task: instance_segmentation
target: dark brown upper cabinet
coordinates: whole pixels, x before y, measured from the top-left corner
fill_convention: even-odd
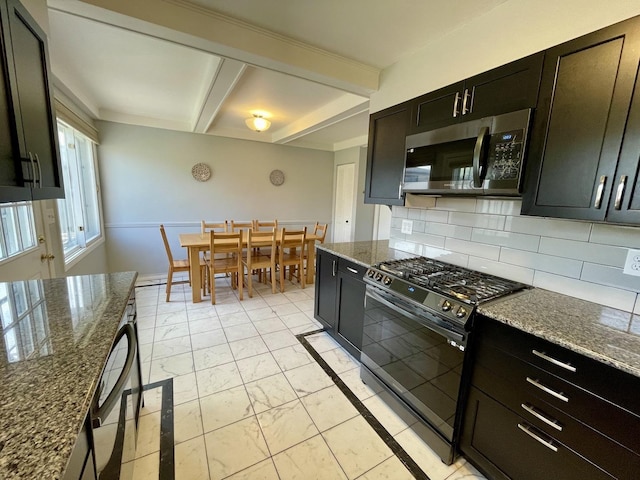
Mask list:
[[[372,114],[370,116],[367,157],[367,165],[365,191],[365,203],[393,205],[404,205],[404,199],[401,189],[403,179],[405,158],[405,138],[408,132],[411,114],[409,101]]]
[[[637,193],[640,120],[640,102],[637,81],[640,56],[640,17],[636,17],[560,45],[547,51],[543,68],[538,106],[535,114],[529,150],[522,210],[522,214],[600,221],[604,220],[629,223],[640,223],[640,200]],[[634,108],[630,109],[635,87]]]
[[[56,126],[49,74],[50,70],[46,36],[24,7],[16,0],[1,0],[0,5],[1,45],[0,120],[0,165],[0,202],[60,198],[64,196]]]
[[[506,113],[536,106],[541,70],[545,53],[540,52],[475,76],[421,96],[413,100],[410,133],[417,133],[435,129],[456,123]]]

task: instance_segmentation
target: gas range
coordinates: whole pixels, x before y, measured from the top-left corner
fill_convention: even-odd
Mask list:
[[[479,304],[528,288],[528,285],[424,257],[413,257],[413,258],[385,261],[368,268],[364,278],[365,283],[396,294],[418,306],[425,308],[444,317],[448,320],[465,326]]]

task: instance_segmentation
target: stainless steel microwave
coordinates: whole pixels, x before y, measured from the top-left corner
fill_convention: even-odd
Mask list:
[[[518,111],[462,123],[412,135],[406,137],[406,152],[403,191],[409,193],[438,194],[488,195],[519,195],[521,191],[524,161],[530,123],[532,112],[530,108]]]

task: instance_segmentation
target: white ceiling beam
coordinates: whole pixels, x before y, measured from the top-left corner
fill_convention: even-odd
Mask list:
[[[131,114],[104,109],[100,109],[98,118],[105,121],[149,127],[186,132],[191,132],[191,126],[189,121],[181,121]]]
[[[194,123],[192,131],[196,133],[206,133],[213,122],[224,102],[230,94],[246,69],[247,65],[244,63],[229,59],[222,59],[221,64],[213,78],[207,93],[201,103],[201,107],[198,115]]]
[[[344,95],[282,128],[272,133],[272,138],[274,143],[282,144],[290,142],[303,136],[361,113],[368,110],[369,106],[369,100],[352,94],[344,94]]]
[[[49,7],[160,38],[165,39],[245,63],[286,73],[367,97],[378,89],[380,70],[376,68],[249,24],[183,0],[48,0]]]

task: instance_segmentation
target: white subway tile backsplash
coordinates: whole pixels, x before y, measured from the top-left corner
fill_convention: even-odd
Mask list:
[[[475,270],[509,279],[530,285],[533,283],[534,275],[534,270],[532,269],[489,260],[482,258],[471,256],[469,258],[468,267]]]
[[[627,275],[623,273],[623,269],[614,267],[589,263],[584,263],[581,279],[587,281],[629,290],[636,292],[640,292],[640,277],[636,276]]]
[[[630,291],[560,276],[540,271],[535,271],[533,286],[543,288],[603,305],[609,306],[629,312],[633,310],[636,297],[636,293]]]
[[[449,223],[462,226],[491,229],[496,230],[504,230],[505,220],[505,216],[499,215],[481,214],[461,212],[450,212],[449,217]]]
[[[502,247],[499,260],[505,263],[556,274],[568,277],[576,278],[580,278],[582,270],[583,262],[576,260],[530,252]]]
[[[438,197],[436,203],[435,209],[452,211],[475,212],[476,208],[476,198],[459,197]]]
[[[539,236],[494,230],[486,229],[478,229],[474,228],[472,234],[472,241],[488,244],[508,247],[522,250],[533,251],[538,251],[540,240]]]
[[[449,211],[444,210],[425,209],[427,210],[422,210],[422,219],[429,222],[444,223],[448,223]]]
[[[500,247],[493,245],[489,245],[452,238],[447,238],[444,246],[447,250],[472,256],[475,256],[498,261],[500,251]]]
[[[424,233],[414,233],[407,236],[407,240],[412,242],[419,243],[426,245],[433,246],[440,248],[444,248],[445,244],[445,237],[437,235],[432,235]]]
[[[460,239],[465,240],[471,240],[472,228],[468,227],[453,225],[449,224],[435,223],[427,223],[425,226],[425,233],[436,235],[440,235],[444,237],[451,237]]]
[[[541,237],[539,252],[541,253],[580,260],[592,263],[621,267],[626,258],[627,250],[623,248],[612,246],[554,238]]]
[[[594,224],[591,235],[590,242],[594,243],[632,248],[640,248],[640,227],[633,227],[612,225],[600,224]]]
[[[438,259],[454,264],[479,270],[598,303],[640,314],[640,278],[621,274],[628,248],[640,248],[640,228],[549,218],[520,216],[521,200],[513,198],[499,198],[438,197],[434,209],[425,205],[410,207],[393,206],[390,234],[390,246],[406,252]],[[401,234],[402,219],[412,219],[414,232],[410,235]]]
[[[490,199],[478,198],[476,204],[476,213],[481,213],[501,215],[519,215],[521,208],[522,201],[519,199]]]
[[[507,218],[504,230],[520,233],[530,234],[583,241],[588,241],[591,231],[591,223],[572,221],[535,217],[513,216]]]

